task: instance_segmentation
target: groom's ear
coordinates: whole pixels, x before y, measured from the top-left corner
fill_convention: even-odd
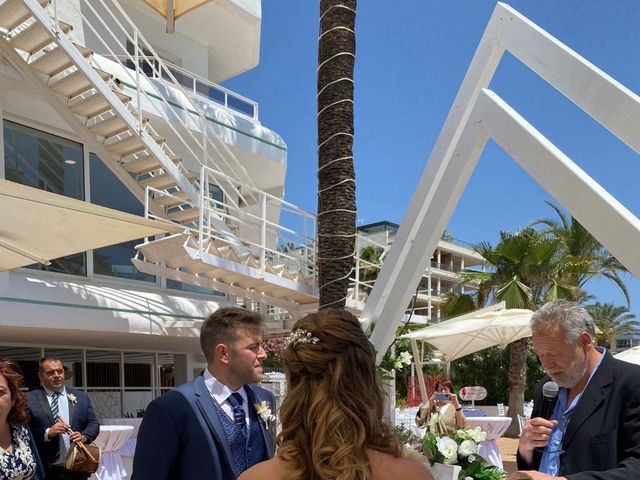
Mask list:
[[[230,354],[228,346],[222,343],[219,343],[214,348],[214,354],[215,358],[219,363],[224,364],[228,364],[230,361]]]

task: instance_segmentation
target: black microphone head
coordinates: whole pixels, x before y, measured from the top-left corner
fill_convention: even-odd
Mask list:
[[[556,398],[558,394],[559,388],[558,384],[552,381],[548,381],[543,385],[542,390],[543,396],[548,399],[554,399]]]

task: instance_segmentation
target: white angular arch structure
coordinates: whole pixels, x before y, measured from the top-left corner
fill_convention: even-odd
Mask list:
[[[498,3],[485,31],[431,154],[399,230],[361,316],[367,326],[374,326],[371,338],[380,358],[391,343],[415,286],[429,264],[430,257],[463,192],[488,139],[492,138],[553,197],[562,205],[636,277],[640,277],[640,220],[597,183],[488,87],[504,52],[509,52],[634,150],[640,154],[640,97],[619,83],[506,4]]]

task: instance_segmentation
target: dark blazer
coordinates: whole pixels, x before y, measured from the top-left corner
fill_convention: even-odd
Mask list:
[[[609,352],[605,352],[605,357],[586,388],[572,415],[563,439],[559,476],[566,476],[573,480],[619,480],[640,479],[640,367],[614,358]],[[542,385],[551,379],[546,377],[541,380],[536,390],[531,418],[539,416],[542,404]],[[528,464],[518,455],[518,469],[523,470],[537,470],[542,457],[540,452],[534,451],[532,463]]]
[[[236,480],[231,465],[231,452],[224,430],[209,392],[201,375],[193,381],[177,388],[152,401],[147,408],[139,430],[131,480],[188,480],[200,478],[207,478],[217,480]],[[245,385],[250,405],[265,401],[269,402],[272,412],[275,412],[275,399],[271,392],[254,385]],[[259,421],[263,439],[267,447],[269,458],[273,456],[275,450],[272,433],[260,419]]]
[[[50,441],[44,441],[45,431],[55,423],[51,411],[44,389],[41,387],[30,392],[28,396],[28,404],[31,414],[29,425],[34,438],[37,449],[44,465],[45,470],[54,463],[57,457],[60,443],[54,439]],[[70,426],[74,431],[78,431],[85,435],[91,443],[98,435],[100,427],[88,397],[86,393],[75,389],[66,387],[67,394],[73,394],[76,398],[76,403],[69,401],[69,410]],[[86,478],[89,474],[80,474],[78,478]]]

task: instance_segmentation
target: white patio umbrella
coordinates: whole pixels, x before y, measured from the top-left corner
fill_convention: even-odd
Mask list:
[[[447,362],[493,346],[505,346],[514,341],[531,335],[530,321],[533,311],[525,309],[505,309],[505,303],[501,302],[486,308],[447,320],[401,336],[400,338],[410,339],[418,374],[422,398],[426,399],[426,390],[422,373],[422,365],[419,357],[417,345],[418,340],[424,341],[433,345],[440,351]]]
[[[447,362],[493,346],[505,346],[512,342],[521,338],[531,336],[530,321],[533,311],[525,309],[504,309],[503,303],[497,305],[503,308],[496,310],[494,306],[447,320],[404,335],[400,338],[420,340],[425,341],[435,346],[443,355]]]
[[[617,359],[625,361],[629,363],[632,363],[640,365],[640,346],[635,346],[614,355]]]

